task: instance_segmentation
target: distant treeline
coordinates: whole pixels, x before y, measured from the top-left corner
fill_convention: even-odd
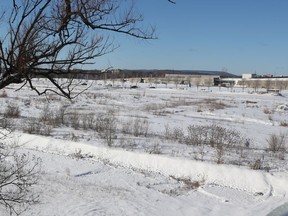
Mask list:
[[[64,71],[51,74],[50,75],[56,78],[68,78],[83,79],[92,80],[115,79],[136,78],[159,77],[165,77],[165,74],[188,74],[193,75],[191,74],[198,75],[218,75],[222,77],[236,77],[235,75],[220,71],[216,71],[186,70],[133,70],[123,69],[99,70],[83,70],[75,69],[73,70],[68,72]],[[37,77],[45,77],[41,75]]]

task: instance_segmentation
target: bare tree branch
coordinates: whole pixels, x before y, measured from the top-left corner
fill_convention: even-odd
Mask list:
[[[175,4],[176,4],[176,2],[171,0],[168,0],[168,2]]]
[[[0,149],[0,205],[5,206],[11,215],[13,214],[18,215],[22,212],[26,210],[30,205],[38,202],[39,195],[32,192],[32,186],[36,184],[38,180],[38,174],[40,170],[40,165],[41,161],[37,158],[33,156],[33,157],[27,154],[18,154],[16,151],[16,147],[12,147],[4,144],[4,142],[7,137],[7,132],[5,136],[1,136],[0,139],[1,148]],[[0,130],[3,131],[3,128]]]
[[[75,68],[81,65],[95,63],[95,58],[99,57],[113,51],[116,48],[110,39],[109,34],[118,33],[142,39],[151,39],[155,38],[155,30],[149,26],[148,30],[140,25],[143,21],[143,17],[135,11],[132,0],[129,5],[129,1],[109,0],[99,0],[101,1],[90,0],[13,0],[11,4],[11,9],[10,14],[4,17],[6,31],[0,32],[0,89],[5,87],[13,83],[20,83],[27,84],[39,94],[44,94],[48,91],[54,92],[67,98],[73,98],[71,89],[69,85],[64,86],[59,84],[57,77],[62,76],[69,76]],[[33,84],[33,79],[37,77],[47,78],[53,84],[54,88],[46,89],[42,91],[38,90]]]

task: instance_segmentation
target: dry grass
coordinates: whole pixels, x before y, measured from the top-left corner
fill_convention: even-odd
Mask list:
[[[223,109],[230,107],[231,107],[230,105],[226,104],[221,101],[218,101],[217,99],[207,98],[209,99],[205,99],[198,101],[192,103],[195,105],[199,105],[197,106],[202,108],[196,111],[198,112],[202,112],[203,111],[203,107],[207,107],[207,109],[209,109],[211,111]]]
[[[4,98],[8,97],[7,92],[4,90],[3,89],[0,93],[0,98]]]
[[[182,182],[184,184],[184,188],[187,190],[197,189],[198,188],[202,185],[204,184],[204,179],[200,181],[192,180],[189,178],[181,178],[177,177],[179,178],[173,176],[169,176],[173,179],[179,182]]]

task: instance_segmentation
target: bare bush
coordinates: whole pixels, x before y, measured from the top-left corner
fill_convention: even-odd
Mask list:
[[[93,158],[93,155],[89,154],[85,154],[81,152],[83,151],[80,149],[75,149],[75,152],[74,153],[67,155],[69,156],[76,159],[77,160],[83,159],[86,158]]]
[[[171,134],[172,134],[170,126],[167,124],[166,123],[164,130],[164,135],[165,139],[170,140],[172,136]]]
[[[148,134],[149,128],[149,123],[147,119],[142,119],[139,117],[137,117],[132,120],[134,121],[129,120],[125,121],[122,122],[121,126],[121,132],[124,134],[128,134],[132,135],[136,137],[141,136],[145,136],[145,138]]]
[[[71,133],[71,140],[75,142],[78,142],[79,140],[79,136],[78,136],[73,133]]]
[[[187,190],[197,189],[198,188],[202,185],[203,185],[205,181],[204,177],[203,179],[199,181],[190,179],[191,178],[181,178],[173,176],[171,176],[169,177],[179,182],[182,182],[184,184],[184,188]]]
[[[59,110],[55,110],[50,108],[49,104],[47,104],[44,106],[39,118],[41,122],[44,125],[49,125],[51,129],[51,126],[56,127],[61,125],[62,121],[62,117],[59,113]]]
[[[67,113],[66,114],[67,110],[67,106],[65,105],[63,105],[57,110],[56,115],[56,120],[57,118],[59,122],[64,125],[65,123],[65,117]]]
[[[79,113],[75,111],[76,112],[74,112],[70,114],[70,118],[71,126],[76,130],[80,128],[80,115]]]
[[[271,134],[269,138],[267,140],[268,146],[268,150],[273,152],[274,154],[279,153],[278,155],[279,159],[283,160],[285,159],[286,149],[286,138],[285,134],[279,133],[281,134],[275,135],[277,134]]]
[[[8,105],[5,110],[4,115],[5,118],[19,118],[20,114],[20,109],[18,105],[16,104],[8,104]]]
[[[0,204],[4,206],[11,215],[13,214],[18,215],[22,212],[26,210],[29,206],[38,202],[39,195],[33,193],[33,187],[38,181],[38,176],[40,169],[40,159],[35,157],[28,154],[18,154],[15,146],[12,147],[5,145],[5,141],[3,137],[2,137],[0,142],[2,147],[0,150]]]
[[[162,153],[161,148],[159,144],[159,143],[155,144],[154,144],[151,149],[148,150],[149,154],[161,154]]]
[[[30,118],[26,123],[23,129],[23,130],[25,133],[34,134],[41,134],[41,126],[40,122],[36,119],[34,118]]]
[[[209,145],[213,146],[212,147],[216,146],[217,147],[223,145],[226,147],[236,147],[244,143],[244,139],[240,132],[234,129],[229,129],[219,126],[215,124],[213,124],[207,127],[208,133],[208,139]]]
[[[194,158],[195,160],[199,160],[198,153],[200,156],[200,160],[203,161],[204,161],[204,157],[206,153],[205,148],[205,146],[203,142],[201,145],[196,146],[196,148],[197,152],[193,152],[195,153]]]
[[[51,125],[47,124],[42,124],[42,130],[41,134],[45,136],[50,136],[53,128],[52,127]]]
[[[215,148],[215,152],[216,162],[219,164],[224,162],[224,155],[228,148],[238,147],[242,145],[244,142],[244,140],[241,134],[237,131],[233,129],[227,129],[223,127],[219,126],[215,124],[205,126],[201,125],[200,126],[196,125],[192,125],[188,126],[187,131],[187,135],[185,138],[185,143],[189,145],[202,146],[202,150],[204,148],[203,145],[211,146],[211,147]],[[204,155],[201,156],[204,157]]]
[[[284,148],[285,144],[285,135],[283,134],[275,135],[277,134],[271,134],[269,138],[267,140],[268,146],[268,150],[273,151],[271,152],[275,153],[279,151],[283,148]]]
[[[125,121],[121,123],[122,129],[121,127],[121,132],[124,134],[132,134],[133,128],[132,130],[132,126],[130,120],[126,121]]]
[[[50,109],[49,104],[45,104],[45,106],[44,106],[40,115],[39,120],[45,122],[50,121],[51,118],[54,119],[52,118],[53,114]]]
[[[109,112],[103,114],[99,114],[96,119],[96,126],[95,128],[96,130],[99,134],[101,138],[105,139],[106,142],[108,146],[111,146],[113,144],[113,140],[116,136],[117,123],[117,119],[115,115],[115,112],[111,110],[107,111]]]
[[[13,125],[11,121],[11,120],[8,119],[4,117],[0,119],[0,129],[6,128],[7,129],[12,130],[13,129]]]
[[[23,128],[23,132],[31,134],[35,134],[39,135],[50,136],[53,128],[52,125],[48,124],[46,123],[48,122],[39,122],[39,119],[33,118],[31,118],[26,121],[24,126]]]
[[[187,144],[185,136],[184,131],[182,128],[178,127],[170,128],[170,127],[167,123],[165,126],[164,135],[165,139],[179,142],[180,143],[186,142]]]
[[[182,128],[176,127],[174,128],[172,134],[173,132],[172,136],[175,141],[177,140],[178,141],[181,143],[183,142],[184,138],[184,132]]]
[[[133,135],[137,137],[140,136],[144,136],[146,137],[148,133],[149,126],[149,122],[145,119],[141,120],[140,118],[135,118],[133,122]]]
[[[260,159],[256,159],[251,165],[250,163],[250,168],[255,170],[259,170],[262,169],[263,165],[262,164],[262,160]]]
[[[95,125],[95,114],[93,113],[89,113],[87,116],[88,120],[87,118],[87,125],[89,129],[94,129]]]
[[[216,162],[217,164],[221,164],[225,162],[224,161],[225,149],[223,145],[218,145],[216,148],[216,153],[215,158],[216,156]]]
[[[205,144],[207,136],[207,130],[205,130],[205,126],[189,125],[187,128],[188,135],[185,138],[185,143],[189,145],[200,145]]]
[[[89,116],[86,114],[81,114],[80,117],[81,125],[83,129],[83,130],[87,130],[89,127],[88,126]]]

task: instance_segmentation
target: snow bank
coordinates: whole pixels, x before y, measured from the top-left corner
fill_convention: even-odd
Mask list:
[[[169,157],[158,155],[153,155],[141,153],[130,152],[123,150],[101,147],[97,147],[83,143],[79,143],[32,135],[24,134],[17,134],[18,143],[26,148],[52,153],[67,155],[81,149],[81,153],[92,155],[95,159],[106,160],[116,165],[160,173],[164,175],[185,178],[190,178],[193,180],[204,180],[205,183],[214,184],[235,189],[242,190],[253,193],[263,194],[265,196],[275,195],[278,196],[285,196],[288,190],[288,182],[287,178],[276,177],[266,172],[251,170],[246,168],[227,165],[219,165],[196,161]]]

